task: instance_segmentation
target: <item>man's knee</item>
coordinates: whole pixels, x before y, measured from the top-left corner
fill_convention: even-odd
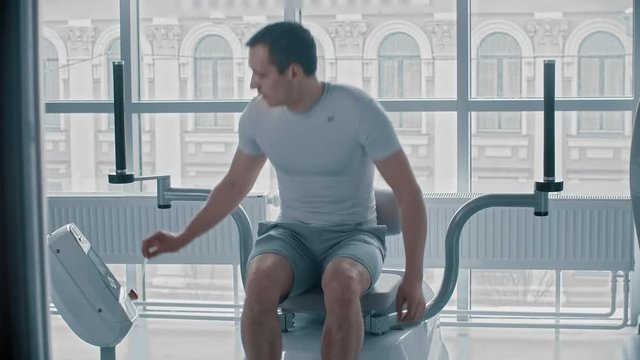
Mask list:
[[[293,281],[293,275],[292,270],[287,260],[278,254],[268,253],[258,255],[252,259],[248,266],[247,277],[245,306],[261,308],[265,307],[272,308],[276,308],[280,300],[290,291]]]
[[[322,286],[327,307],[336,306],[345,306],[355,301],[359,301],[360,297],[369,287],[371,281],[371,277],[368,271],[363,265],[352,259],[344,257],[339,257],[331,262],[326,268],[322,278]]]

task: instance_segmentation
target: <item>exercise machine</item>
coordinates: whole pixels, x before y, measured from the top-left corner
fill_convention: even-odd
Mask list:
[[[494,207],[523,207],[532,208],[535,216],[548,216],[548,193],[562,191],[563,183],[555,178],[555,60],[545,60],[544,65],[544,174],[542,181],[535,182],[533,194],[489,194],[477,197],[464,204],[454,215],[450,223],[445,240],[445,267],[440,291],[435,295],[427,283],[423,284],[423,292],[427,303],[423,320],[411,325],[398,323],[398,315],[395,311],[395,297],[403,272],[395,270],[385,270],[370,292],[362,298],[362,307],[366,334],[360,358],[371,360],[402,359],[448,359],[448,353],[441,339],[438,324],[438,314],[446,305],[455,289],[459,267],[459,244],[461,231],[467,221],[476,213],[484,209]],[[283,339],[283,359],[299,359],[308,360],[320,358],[320,336],[323,323],[324,310],[321,289],[313,289],[285,301],[280,307],[279,315]],[[123,115],[118,116],[118,97],[114,95],[116,147],[116,173],[108,175],[111,183],[129,183],[134,181],[157,180],[158,208],[169,208],[172,201],[205,200],[211,190],[206,189],[172,188],[169,176],[150,176],[136,177],[126,171]],[[253,234],[246,213],[239,206],[231,215],[238,225],[240,237],[240,256],[242,278],[245,282],[247,260],[253,244]],[[386,224],[391,234],[399,232],[399,217],[393,194],[377,191],[376,198],[379,224]],[[114,74],[122,73],[122,63],[114,63]],[[119,83],[117,77],[114,81],[116,94]]]

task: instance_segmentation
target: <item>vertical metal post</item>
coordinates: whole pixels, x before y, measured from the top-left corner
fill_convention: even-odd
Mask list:
[[[124,62],[120,60],[112,62],[113,90],[114,114],[114,126],[116,174],[126,173],[127,167],[125,141],[125,125],[124,102],[124,95],[125,89],[123,85],[124,79]]]
[[[544,141],[543,166],[544,168],[543,181],[555,181],[555,60],[544,60],[544,99]]]
[[[100,360],[115,360],[115,347],[101,347],[100,350]]]
[[[0,9],[0,25],[3,30],[0,45],[4,52],[0,60],[0,113],[2,117],[0,124],[0,167],[2,171],[0,178],[0,209],[2,213],[0,249],[0,350],[4,358],[27,360],[46,360],[50,358],[48,303],[46,280],[47,259],[45,247],[44,201],[41,168],[41,110],[39,88],[39,32],[38,0],[4,0]]]

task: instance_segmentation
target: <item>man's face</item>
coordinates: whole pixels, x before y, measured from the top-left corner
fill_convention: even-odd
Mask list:
[[[275,66],[271,63],[270,58],[269,50],[266,45],[260,44],[250,48],[249,53],[249,65],[252,70],[252,75],[250,85],[251,89],[256,89],[266,103],[270,106],[275,106],[286,105],[290,94],[291,82],[288,69],[281,75]]]

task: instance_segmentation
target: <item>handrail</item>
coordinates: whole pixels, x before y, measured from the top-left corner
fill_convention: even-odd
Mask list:
[[[467,221],[475,214],[484,209],[494,207],[528,207],[533,208],[535,214],[545,214],[548,210],[548,192],[540,191],[535,189],[533,194],[486,194],[470,200],[457,210],[450,223],[447,232],[445,242],[445,267],[440,290],[426,305],[424,314],[421,321],[425,321],[437,315],[446,305],[450,299],[456,287],[459,268],[459,245],[461,232]],[[397,311],[389,314],[369,316],[365,321],[367,330],[373,333],[383,333],[399,324]]]
[[[423,321],[431,318],[438,314],[446,305],[454,292],[457,282],[459,267],[459,245],[461,232],[467,221],[475,214],[484,209],[494,207],[530,207],[534,209],[534,216],[548,216],[548,193],[562,191],[563,185],[562,181],[556,181],[555,172],[555,60],[544,60],[544,135],[543,162],[544,177],[542,181],[535,182],[533,194],[486,194],[470,200],[457,210],[448,226],[445,242],[445,267],[440,289],[436,295],[426,304]],[[366,322],[367,330],[376,333],[383,333],[398,323],[398,313],[393,313],[384,315],[367,317]]]
[[[171,208],[171,201],[206,201],[212,190],[205,188],[174,188],[170,186],[170,176],[166,175],[150,176],[135,177],[134,181],[157,180],[157,206],[162,209]],[[244,286],[246,286],[246,275],[247,261],[253,247],[253,230],[248,215],[242,206],[238,205],[230,214],[238,229],[241,278]]]

